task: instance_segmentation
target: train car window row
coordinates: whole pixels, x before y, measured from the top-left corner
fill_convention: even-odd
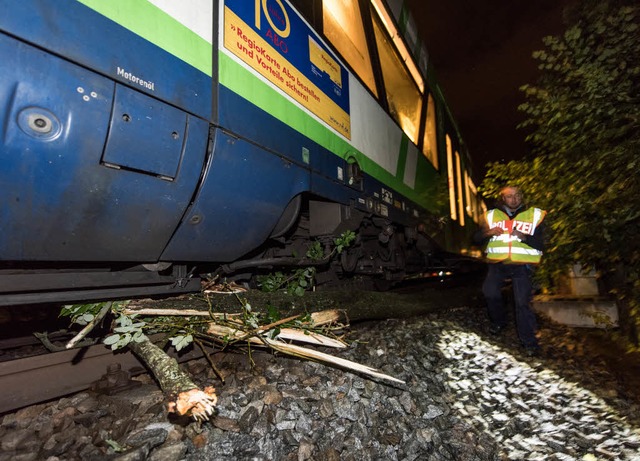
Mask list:
[[[354,73],[387,110],[408,137],[422,152],[436,170],[440,170],[437,100],[427,88],[423,77],[410,54],[392,18],[382,0],[289,0],[315,28],[319,31],[342,57]],[[468,173],[466,158],[460,154],[460,142],[456,130],[447,128],[445,137],[447,178],[449,186],[450,218],[461,226],[465,226],[465,214],[478,223],[480,215],[481,201],[477,200],[477,193]]]

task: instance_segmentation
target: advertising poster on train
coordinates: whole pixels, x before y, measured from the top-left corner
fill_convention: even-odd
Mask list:
[[[225,2],[224,19],[224,47],[342,135],[350,140],[349,90],[347,70],[342,66],[314,32],[291,7],[286,0],[229,0]]]

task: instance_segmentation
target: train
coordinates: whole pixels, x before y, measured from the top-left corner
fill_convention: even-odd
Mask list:
[[[384,287],[413,275],[435,273],[476,256],[469,239],[485,207],[472,180],[472,161],[405,1],[401,0],[33,0],[0,0],[0,161],[0,306],[151,296],[168,296],[200,290],[202,276],[251,284],[257,274],[284,268],[315,267],[318,286],[335,286],[362,278]],[[348,232],[355,238],[337,254],[335,241]],[[308,257],[310,244],[322,247],[321,256]]]

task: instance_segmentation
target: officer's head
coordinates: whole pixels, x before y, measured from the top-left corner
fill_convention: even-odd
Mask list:
[[[506,186],[501,189],[500,193],[500,197],[503,204],[508,208],[513,211],[517,210],[523,203],[523,195],[521,189],[517,186]]]

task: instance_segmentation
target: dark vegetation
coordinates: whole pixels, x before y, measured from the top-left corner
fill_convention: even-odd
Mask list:
[[[640,182],[638,178],[640,143],[640,10],[637,2],[625,0],[580,0],[574,8],[565,12],[567,28],[563,35],[544,39],[545,48],[532,54],[542,72],[538,82],[521,87],[527,101],[518,108],[527,116],[522,128],[527,130],[533,153],[531,157],[505,164],[492,164],[481,187],[486,198],[494,197],[504,183],[515,183],[524,189],[529,203],[547,210],[548,246],[539,273],[543,286],[552,291],[559,274],[566,273],[568,265],[579,263],[596,269],[608,293],[616,298],[621,311],[621,327],[630,342],[629,349],[637,349],[640,343]]]

